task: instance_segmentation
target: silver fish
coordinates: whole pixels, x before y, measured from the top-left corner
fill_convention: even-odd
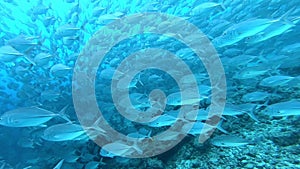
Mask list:
[[[57,28],[55,32],[55,36],[58,38],[66,37],[68,36],[72,36],[76,35],[76,33],[81,29],[79,28],[78,28],[70,24],[66,24],[64,25],[63,25]]]
[[[298,100],[291,100],[289,101],[277,103],[267,106],[266,110],[265,110],[264,114],[271,116],[277,116],[281,117],[285,116],[300,115],[300,101]]]
[[[21,56],[23,56],[23,54],[18,51],[14,48],[11,46],[8,45],[0,47],[0,61],[7,62],[13,61],[17,58]]]
[[[212,139],[211,142],[212,145],[220,147],[231,147],[244,146],[252,143],[250,141],[236,136],[230,135],[223,135],[221,136],[217,136]]]
[[[34,58],[34,62],[39,66],[43,66],[47,65],[52,58],[52,55],[47,53],[42,53],[44,52],[37,54]]]
[[[234,25],[225,30],[222,35],[214,39],[213,42],[216,46],[221,47],[228,46],[240,41],[245,38],[248,37],[255,35],[258,33],[263,31],[272,24],[277,22],[281,20],[279,19],[263,19],[253,18],[248,20],[247,20]]]
[[[47,101],[53,102],[58,100],[61,96],[62,95],[58,92],[57,92],[50,90],[46,90],[48,91],[43,91],[41,94],[41,100],[42,102]]]
[[[282,34],[290,29],[296,25],[281,23],[282,22],[278,22],[273,24],[267,28],[262,32],[256,35],[249,37],[246,39],[246,43],[248,43],[252,44],[264,41],[270,39],[274,37]]]
[[[289,45],[285,46],[281,51],[283,53],[292,54],[290,53],[295,53],[296,51],[296,53],[300,51],[300,43],[298,43],[300,42]]]
[[[254,92],[248,93],[244,95],[243,94],[242,101],[247,102],[253,102],[266,101],[266,100],[270,95],[270,93],[258,91]]]
[[[196,121],[191,129],[191,130],[188,131],[188,134],[193,135],[193,136],[198,135],[200,134],[210,132],[208,131],[203,130],[204,128],[205,123],[204,123],[200,121]],[[222,120],[216,127],[208,125],[209,124],[206,124],[208,128],[206,129],[211,130],[212,130],[216,128],[217,129],[226,134],[229,133],[224,129],[222,127]]]
[[[55,77],[64,77],[68,75],[72,69],[72,68],[63,64],[59,64],[61,63],[54,65],[53,65],[50,70],[50,74]]]
[[[161,127],[170,126],[176,122],[177,118],[174,117],[166,114],[164,114],[158,117],[158,118],[151,122],[147,123],[148,126],[153,127]]]
[[[98,169],[98,166],[101,164],[99,162],[95,161],[91,161],[89,162],[85,165],[84,169]]]
[[[20,108],[8,111],[1,115],[0,120],[0,125],[1,125],[9,127],[22,127],[39,126],[43,126],[43,124],[55,117],[60,117],[66,120],[67,121],[71,121],[64,115],[66,108],[69,106],[64,107],[59,113],[55,113],[35,106],[33,107],[28,107]]]
[[[28,51],[34,47],[38,45],[38,43],[32,40],[34,39],[38,39],[40,37],[27,37],[23,35],[20,35],[16,37],[7,41],[6,44],[6,45],[10,45],[11,46],[17,50],[21,52],[25,52]]]
[[[254,112],[256,109],[256,105],[252,106],[253,105],[247,106],[246,106],[242,104],[240,105],[226,104],[226,106],[225,107],[222,115],[229,116],[236,116],[244,114],[248,114],[251,118],[257,122],[259,121],[254,114]]]
[[[220,6],[223,8],[221,9],[225,9],[224,5],[221,3],[209,2],[205,2],[203,3],[202,3],[193,8],[191,12],[192,15],[196,15],[201,13],[202,12],[207,9],[214,8]]]
[[[118,142],[109,143],[103,146],[102,149],[106,150],[104,151],[111,151],[117,153],[113,156],[118,156],[127,155],[137,152],[138,154],[142,154],[144,152],[139,148],[140,147],[134,144],[130,146],[126,144],[122,143],[124,142],[120,142],[116,141]],[[112,152],[108,152],[110,153]]]
[[[67,141],[78,140],[82,140],[87,138],[87,135],[85,135],[85,132],[81,126],[76,124],[70,123],[66,123],[64,124],[57,124],[49,127],[45,130],[43,135],[42,137],[44,140],[57,142],[58,141]]]
[[[281,75],[278,75],[274,76],[268,77],[262,80],[259,84],[260,86],[269,87],[283,86],[289,84],[287,83],[294,79],[294,77]]]
[[[119,19],[120,17],[117,16],[113,14],[104,14],[106,15],[101,15],[97,20],[95,23],[101,25],[105,25]]]
[[[115,158],[113,157],[118,156],[110,152],[105,150],[105,149],[102,148],[100,151],[100,155],[103,157]]]
[[[246,67],[240,71],[236,73],[233,77],[233,78],[238,79],[250,79],[256,77],[261,76],[269,72],[270,72],[271,69],[269,69],[264,66],[252,66],[250,67]]]
[[[184,99],[181,98],[181,92],[175,92],[177,93],[173,93],[167,96],[167,105],[175,106],[184,105],[192,105],[199,104],[200,101],[209,97],[202,95],[200,95],[200,98],[189,96],[188,98]],[[185,92],[190,92],[191,91],[187,91]],[[184,92],[186,91],[182,91]]]

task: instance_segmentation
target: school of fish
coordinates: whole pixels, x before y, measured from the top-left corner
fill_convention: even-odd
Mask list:
[[[119,153],[143,153],[137,145],[129,146],[117,141],[108,144],[101,148],[88,148],[91,141],[85,131],[85,126],[81,126],[76,115],[72,99],[72,76],[77,57],[90,38],[102,27],[125,16],[136,13],[159,12],[178,16],[197,26],[211,41],[218,53],[226,73],[227,93],[226,104],[218,126],[210,126],[219,134],[212,137],[210,144],[219,147],[230,147],[245,146],[256,143],[229,132],[221,124],[230,122],[231,117],[248,119],[248,123],[258,123],[262,120],[269,120],[276,117],[300,116],[300,1],[291,1],[284,3],[279,0],[222,0],[206,1],[202,0],[190,1],[148,1],[144,0],[128,1],[97,1],[65,0],[58,3],[54,1],[28,1],[6,0],[0,3],[0,16],[2,16],[0,30],[0,126],[2,135],[7,135],[16,141],[7,143],[13,151],[27,151],[29,159],[15,160],[0,153],[0,168],[36,168],[35,163],[40,162],[49,168],[59,169],[63,166],[72,168],[76,165],[86,169],[94,169],[105,165],[105,158],[113,158],[117,156],[104,149],[112,146]],[[165,36],[151,35],[139,35],[120,43],[112,48],[98,68],[95,89],[98,104],[105,118],[111,126],[129,137],[145,139],[163,131],[179,120],[195,122],[188,135],[196,138],[202,131],[205,121],[211,119],[208,113],[210,108],[211,90],[210,80],[205,68],[199,59],[188,47],[175,39]],[[129,85],[124,85],[121,81],[117,83],[118,90],[125,89],[129,90],[129,98],[134,109],[147,112],[154,103],[148,99],[151,91],[157,89],[163,90],[166,97],[164,110],[157,110],[163,112],[150,122],[139,124],[126,119],[119,114],[111,97],[112,91],[111,82],[119,79],[114,74],[122,60],[132,53],[149,47],[166,49],[180,57],[192,70],[197,81],[201,98],[185,100],[181,99],[181,92],[194,92],[192,91],[181,91],[172,77],[163,71],[155,69],[144,70],[134,77]],[[186,105],[193,105],[197,107],[197,117],[179,117],[179,109]],[[181,76],[180,83],[188,87],[191,76]],[[128,96],[118,101],[124,111],[128,110],[128,105],[124,104]],[[106,136],[105,132],[100,125],[92,129]],[[38,153],[50,154],[43,159],[39,159]],[[128,68],[136,68],[129,63]],[[180,69],[173,72],[180,74]]]

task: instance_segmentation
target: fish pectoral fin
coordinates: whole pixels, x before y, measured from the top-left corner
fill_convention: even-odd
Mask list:
[[[49,127],[45,124],[41,124],[40,126],[39,124],[39,127],[43,127],[44,128]]]

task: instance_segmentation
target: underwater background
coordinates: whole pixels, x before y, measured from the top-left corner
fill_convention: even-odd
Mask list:
[[[300,168],[300,40],[300,1],[276,0],[177,0],[155,1],[139,0],[103,1],[91,0],[34,0],[2,0],[0,4],[0,150],[0,169],[7,169],[53,169],[139,168],[149,168],[153,169],[168,168],[188,169],[193,168]],[[107,151],[96,144],[92,138],[87,136],[80,124],[74,106],[74,92],[78,87],[73,78],[77,59],[84,55],[88,57],[97,51],[92,45],[99,35],[98,30],[115,21],[121,21],[124,17],[143,13],[162,13],[178,17],[194,25],[206,35],[215,49],[222,64],[226,79],[226,88],[218,89],[226,91],[226,103],[224,111],[209,113],[212,94],[211,78],[201,60],[190,47],[172,36],[150,33],[133,36],[118,43],[110,49],[96,71],[95,92],[97,102],[105,120],[117,131],[133,138],[148,139],[166,130],[179,120],[194,122],[194,126],[178,144],[169,150],[148,158],[124,158],[121,154],[145,154],[134,142],[130,147],[111,140],[109,144],[118,154]],[[181,74],[183,68],[170,64],[168,67],[177,69],[173,72],[180,77],[179,83],[188,88],[194,76],[196,80],[200,98],[190,100],[182,98],[180,86],[171,75],[159,69],[151,67],[134,75],[128,85],[118,82],[119,78],[114,76],[117,68],[126,57],[137,51],[149,48],[157,48],[167,50],[173,53],[191,68],[193,76]],[[123,117],[118,110],[126,111],[129,106],[120,95],[120,110],[114,103],[112,81],[116,81],[118,90],[128,88],[128,96],[134,109],[146,112],[155,104],[149,98],[154,88],[163,91],[166,97],[164,109],[157,110],[163,115],[147,123],[138,123]],[[220,118],[216,126],[211,126],[210,131],[217,130],[203,143],[199,143],[198,138],[205,122],[216,116]],[[197,116],[190,119],[179,115],[179,110],[187,105],[196,106]],[[153,22],[159,25],[159,29],[166,29],[172,22],[164,22],[153,18]],[[101,139],[109,139],[101,127],[102,123],[95,119],[99,126],[92,129],[101,132]],[[177,133],[163,141],[177,139],[183,133]],[[188,25],[174,25],[173,29],[184,30]],[[125,68],[138,68],[135,64],[125,62]],[[138,26],[131,29],[139,29],[144,26],[137,20],[133,20]],[[156,64],[169,62],[167,57],[164,62],[154,58]],[[107,32],[106,37],[111,38],[116,32]],[[95,116],[87,111],[86,118]],[[85,108],[89,110],[88,100]],[[193,90],[188,95],[198,92]],[[107,39],[97,39],[102,42]],[[121,72],[125,77],[127,72]],[[90,98],[80,98],[86,101]],[[151,55],[145,57],[157,57]]]

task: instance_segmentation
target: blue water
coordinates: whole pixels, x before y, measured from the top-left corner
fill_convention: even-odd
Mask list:
[[[299,124],[300,106],[300,1],[270,0],[232,0],[146,1],[142,0],[122,1],[73,0],[54,1],[41,0],[5,0],[0,3],[0,130],[0,169],[21,168],[33,169],[48,168],[74,169],[119,168],[278,168],[299,168],[300,138]],[[94,93],[97,107],[102,111],[103,118],[115,131],[136,138],[141,138],[157,144],[154,148],[145,143],[130,143],[129,147],[118,142],[107,133],[98,137],[107,144],[111,142],[113,149],[121,154],[103,153],[95,138],[89,137],[84,133],[75,138],[76,132],[64,133],[66,129],[61,127],[62,141],[53,141],[59,138],[50,135],[52,141],[45,139],[46,131],[59,124],[92,125],[99,118],[91,103]],[[213,122],[216,116],[215,129],[204,142],[198,143],[200,132],[195,134],[187,132],[165,139],[155,136],[175,126],[175,120],[201,124]],[[43,117],[31,117],[36,113],[32,110],[28,112],[19,111],[19,116],[11,115],[9,111],[27,107],[40,108],[55,113],[52,118],[38,125],[16,126],[25,120],[32,121]],[[145,117],[156,105],[164,107],[155,111],[168,117],[160,121],[159,114],[154,114],[152,120],[156,119],[157,123],[142,123],[133,120],[119,111],[124,111],[131,117],[136,119]],[[178,111],[190,105],[199,113],[204,112],[205,119],[188,119],[189,111],[183,118]],[[191,74],[183,73],[185,69],[168,57],[156,59],[165,54],[160,50],[166,50],[177,56],[182,63],[188,66]],[[214,91],[223,91],[224,97],[217,102],[222,106],[221,111],[208,113],[214,104]],[[98,67],[80,68],[80,64],[88,63],[93,64],[95,57],[102,56],[100,50],[107,50]],[[164,93],[164,99],[151,100],[151,92],[158,89]],[[121,77],[130,77],[129,82],[125,83],[115,76],[121,64],[125,65],[125,71],[119,72]],[[83,79],[84,84],[94,85],[94,91],[87,94],[79,82]],[[130,32],[134,35],[119,42],[115,35]],[[182,140],[168,150],[157,153],[155,148],[164,150],[170,142],[176,140]],[[207,58],[209,63],[222,63],[221,68],[207,66],[202,58]],[[130,28],[116,27],[123,24],[127,18],[131,18]],[[141,16],[156,28],[148,27],[137,19]],[[146,55],[142,54],[150,48],[159,51]],[[65,115],[70,121],[63,119],[64,115],[58,114],[66,106]],[[131,76],[130,70],[140,69],[139,65],[144,68]],[[190,33],[190,24],[200,31]],[[202,37],[196,36],[199,32],[209,41],[208,45]],[[135,54],[133,63],[125,59]],[[117,23],[113,30],[106,29],[113,23]],[[171,98],[173,93],[188,93]],[[143,34],[134,34],[140,30],[148,28]],[[83,72],[85,76],[76,79],[76,75]],[[162,31],[166,29],[166,35],[151,30]],[[11,117],[8,121],[3,120],[8,113]],[[101,129],[105,125],[103,121],[98,121]],[[169,72],[163,70],[158,66],[166,66]],[[156,18],[149,18],[150,14],[158,14]],[[133,109],[142,113],[132,115]],[[131,103],[124,103],[128,96]],[[199,43],[208,46],[192,46]],[[193,89],[193,78],[197,84]],[[87,123],[83,123],[83,119],[91,120]],[[84,106],[78,106],[78,99]],[[189,43],[181,40],[192,39]],[[94,82],[91,77],[93,72],[95,76]],[[48,57],[40,59],[41,54]],[[219,86],[210,86],[216,82]],[[118,99],[113,99],[114,92]],[[194,95],[201,96],[195,100]],[[212,79],[216,76],[223,79]],[[111,46],[110,40],[116,44]],[[126,89],[125,93],[117,93]],[[50,134],[56,134],[57,129]],[[199,57],[197,49],[201,51]],[[144,58],[153,58],[148,61]]]

